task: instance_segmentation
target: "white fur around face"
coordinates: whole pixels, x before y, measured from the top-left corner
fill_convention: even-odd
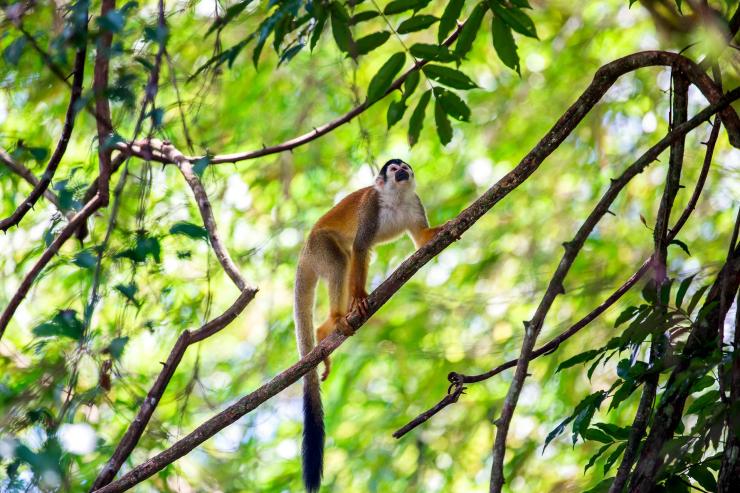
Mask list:
[[[384,183],[377,183],[375,187],[379,194],[379,218],[376,238],[379,243],[391,241],[412,227],[424,221],[423,212],[420,208],[418,199],[415,193],[415,184],[413,179],[399,183],[389,177],[388,182]]]

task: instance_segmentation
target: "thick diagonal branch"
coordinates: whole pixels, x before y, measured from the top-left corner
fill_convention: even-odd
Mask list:
[[[608,64],[599,70],[595,79],[586,91],[524,159],[511,171],[441,230],[437,236],[405,261],[368,297],[368,310],[364,316],[355,310],[347,316],[347,323],[356,330],[424,265],[458,238],[497,203],[534,173],[545,158],[555,150],[603,95],[618,77],[641,66],[646,61],[640,56],[632,55]],[[295,382],[332,353],[346,340],[346,336],[333,332],[302,359],[253,392],[245,396],[198,427],[192,432],[165,450],[136,467],[122,477],[97,491],[109,493],[123,491],[134,486],[189,452],[219,431],[231,424]],[[740,90],[735,90],[720,98],[690,121],[678,127],[658,144],[659,152],[667,148],[673,140],[690,131],[713,114],[740,97]]]
[[[653,264],[653,256],[645,260],[639,269],[604,301],[587,315],[544,345],[532,352],[530,361],[544,355],[551,354],[565,341],[577,333],[597,318],[616,302],[637,283]],[[451,371],[447,378],[453,386],[448,394],[431,408],[421,413],[415,418],[392,434],[396,438],[400,438],[428,420],[447,406],[456,402],[461,394],[465,384],[480,382],[491,378],[508,369],[515,367],[518,360],[512,359],[484,373],[475,375],[467,375]],[[712,161],[714,150],[721,126],[717,118],[707,142],[707,148],[700,173],[692,195],[679,218],[668,234],[668,241],[673,240],[682,228],[695,208],[704,186]]]

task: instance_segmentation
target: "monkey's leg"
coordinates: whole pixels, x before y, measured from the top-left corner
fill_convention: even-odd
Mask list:
[[[346,324],[345,317],[347,312],[348,300],[348,277],[349,257],[331,237],[324,237],[325,253],[329,258],[323,270],[322,275],[327,281],[330,304],[330,314],[326,321],[319,326],[316,332],[318,343],[337,329],[346,332],[342,329]],[[330,358],[325,358],[325,370],[322,375],[322,381],[328,377],[331,366]]]

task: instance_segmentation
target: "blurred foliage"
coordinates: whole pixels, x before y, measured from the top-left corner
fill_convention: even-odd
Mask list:
[[[658,1],[354,1],[339,2],[167,0],[167,29],[157,26],[157,2],[122,2],[104,18],[97,17],[100,2],[90,2],[90,36],[79,36],[83,3],[30,2],[22,13],[22,26],[49,56],[45,61],[13,21],[22,4],[6,4],[1,37],[0,145],[39,177],[61,128],[69,89],[47,66],[51,62],[69,74],[78,43],[89,43],[83,104],[89,104],[95,41],[102,31],[114,32],[109,92],[115,128],[125,139],[133,134],[145,84],[161,42],[166,44],[159,94],[143,132],[170,140],[186,153],[206,155],[255,149],[284,141],[334,119],[364,101],[380,98],[396,75],[409,68],[414,56],[434,63],[349,123],[294,151],[233,164],[211,165],[206,158],[194,165],[212,201],[222,236],[245,277],[261,289],[255,301],[228,328],[188,350],[125,470],[145,460],[296,360],[291,311],[293,274],[302,239],[315,220],[343,195],[368,184],[384,160],[399,157],[413,164],[432,224],[450,219],[513,167],[557,120],[605,62],[644,49],[682,50],[694,60],[719,55],[725,88],[738,86],[737,61],[712,29],[697,21],[686,2]],[[509,384],[508,372],[473,386],[459,402],[398,442],[390,433],[445,395],[448,371],[479,373],[517,355],[524,321],[530,318],[568,240],[615,176],[668,130],[670,71],[651,67],[624,77],[536,173],[412,279],[335,355],[332,375],[323,386],[328,436],[325,477],[326,491],[487,491],[495,419]],[[111,206],[93,217],[85,244],[69,241],[36,282],[0,343],[0,488],[7,491],[81,491],[88,488],[134,416],[181,330],[199,327],[234,302],[237,292],[211,253],[193,197],[176,168],[130,160],[110,240],[103,241],[113,213]],[[614,474],[635,411],[645,362],[620,350],[645,346],[621,333],[654,313],[636,288],[621,303],[553,353],[532,363],[509,436],[506,470],[509,491],[583,491]],[[136,491],[299,491],[300,391],[296,384],[142,484]],[[629,185],[588,240],[546,322],[542,343],[595,307],[651,254],[654,222],[666,169],[667,154]],[[654,321],[640,335],[696,322],[676,295],[687,278],[681,301],[698,306],[701,287],[711,282],[725,256],[739,196],[740,157],[722,131],[704,195],[679,238],[688,249],[670,247],[668,273],[675,280],[670,317]],[[715,367],[720,353],[697,382],[666,478],[710,488],[722,422]],[[5,306],[26,273],[66,220],[43,198],[19,226],[0,238],[0,305]],[[69,148],[51,186],[65,211],[80,209],[86,187],[98,173],[95,119],[80,111]],[[707,128],[689,134],[681,189],[674,208],[675,220],[690,196],[700,168]],[[371,264],[370,287],[375,287],[413,250],[406,238],[379,248]],[[6,217],[30,190],[29,185],[0,164],[0,216]],[[709,2],[726,18],[736,11],[737,0]],[[461,19],[470,19],[449,49],[442,45]],[[692,87],[690,113],[707,103]],[[98,300],[89,303],[101,255]],[[320,289],[317,319],[328,308]]]

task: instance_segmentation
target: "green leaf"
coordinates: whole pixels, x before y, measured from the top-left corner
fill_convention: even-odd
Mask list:
[[[694,293],[688,305],[686,310],[688,314],[691,314],[701,300],[704,294],[709,287],[709,285],[702,287]]]
[[[193,164],[193,170],[199,178],[202,178],[204,172],[207,166],[210,164],[211,160],[210,156],[206,155],[196,160]]]
[[[114,289],[120,293],[137,307],[139,306],[139,303],[135,296],[138,291],[138,287],[134,281],[129,284],[118,284],[114,286]]]
[[[489,5],[496,16],[500,18],[515,31],[526,36],[538,39],[535,26],[531,19],[524,12],[517,8],[506,8],[497,0],[489,0]]]
[[[688,247],[686,243],[677,239],[674,239],[669,242],[669,245],[676,245],[680,247],[688,256],[691,256],[691,254]]]
[[[531,5],[529,4],[527,0],[510,0],[510,1],[513,5],[517,7],[524,8],[532,9]]]
[[[408,141],[411,148],[418,140],[423,126],[423,122],[426,109],[431,98],[431,90],[427,90],[422,95],[413,112],[409,122]]]
[[[599,364],[606,355],[605,351],[595,359],[587,371],[587,377],[590,381],[591,380],[592,376]]]
[[[711,390],[694,400],[687,410],[685,414],[698,414],[700,413],[712,405],[720,402],[720,394],[719,390]]]
[[[619,440],[626,440],[629,438],[631,427],[627,426],[625,427],[621,427],[617,425],[609,423],[597,423],[593,425],[600,429],[609,435]]]
[[[595,464],[599,457],[605,453],[615,442],[610,442],[600,448],[589,460],[584,469],[584,473]]]
[[[52,337],[59,336],[68,337],[78,341],[82,337],[83,331],[83,323],[77,318],[77,314],[75,310],[68,309],[58,311],[51,321],[45,322],[33,328],[32,333],[37,337]]]
[[[468,121],[470,117],[471,111],[461,98],[452,92],[440,87],[434,87],[434,94],[437,101],[442,107],[446,114],[460,121]]]
[[[111,355],[115,359],[119,359],[122,355],[126,345],[129,340],[129,336],[120,337],[114,338],[108,346],[107,350]]]
[[[381,14],[377,11],[371,10],[369,11],[365,11],[354,14],[350,19],[349,22],[350,25],[354,25],[377,17]]]
[[[385,43],[390,38],[390,32],[386,31],[382,31],[380,32],[374,33],[361,38],[356,41],[357,55],[364,55],[372,51]]]
[[[429,64],[422,68],[426,76],[439,83],[453,88],[467,90],[479,87],[469,77],[462,72],[452,68],[439,65]]]
[[[716,382],[715,378],[711,375],[704,375],[692,385],[689,392],[694,393],[699,392],[711,386]]]
[[[29,152],[34,160],[35,159],[38,162],[42,162],[46,160],[49,155],[49,149],[45,147],[25,147],[25,150]]]
[[[211,26],[208,30],[205,35],[206,36],[210,35],[214,30],[223,28],[227,24],[232,20],[238,15],[245,10],[252,0],[245,0],[235,4],[228,7],[223,17],[217,18],[215,22]]]
[[[630,381],[623,381],[620,385],[618,389],[613,396],[608,410],[615,409],[636,390],[637,384],[632,380]]]
[[[591,360],[604,351],[606,349],[600,348],[602,349],[595,349],[586,351],[578,354],[568,359],[560,364],[556,369],[556,373],[581,363]]]
[[[622,454],[627,446],[627,442],[623,442],[612,452],[606,460],[603,469],[604,474],[608,474],[607,473]]]
[[[608,492],[615,478],[614,477],[610,477],[601,481],[596,485],[592,488],[583,493],[604,493]]]
[[[391,15],[406,11],[407,10],[419,10],[423,8],[429,4],[431,0],[394,0],[388,4],[385,8],[383,12],[386,15]]]
[[[96,18],[97,25],[102,29],[113,33],[117,33],[121,31],[125,24],[125,18],[121,11],[117,10],[110,10],[103,16]]]
[[[418,43],[411,46],[409,50],[414,57],[430,61],[449,62],[457,60],[457,56],[453,53],[445,46],[429,44]]]
[[[332,2],[331,7],[331,24],[333,36],[338,47],[341,51],[350,54],[353,58],[357,55],[355,43],[354,43],[349,26],[349,17],[343,5],[338,2]]]
[[[517,50],[517,46],[510,28],[495,14],[492,19],[492,38],[494,48],[500,60],[508,67],[514,70],[521,75],[520,70],[520,62]]]
[[[677,308],[680,308],[684,299],[686,293],[696,274],[695,274],[687,278],[682,281],[677,291],[675,300]]]
[[[614,442],[614,439],[601,430],[596,428],[587,428],[582,434],[583,438],[589,440],[596,441],[609,444]]]
[[[310,42],[309,41],[310,50],[313,51],[323,31],[327,19],[327,15],[326,10],[322,9],[318,14],[317,12],[316,22],[311,33]]]
[[[94,267],[97,263],[97,258],[90,249],[86,249],[79,252],[74,256],[73,263],[78,266],[82,268],[89,269]]]
[[[620,313],[620,315],[618,316],[614,326],[615,328],[619,326],[633,318],[633,317],[639,313],[638,307],[630,306]]]
[[[434,113],[437,133],[442,144],[446,145],[452,140],[452,128],[446,112],[441,103],[440,99],[437,98],[435,102],[435,109]]]
[[[717,491],[717,481],[709,469],[709,468],[703,465],[692,465],[688,471],[688,475],[699,483],[701,487],[708,491]]]
[[[160,256],[161,250],[159,242],[157,238],[148,236],[142,233],[138,234],[134,248],[127,249],[115,255],[114,258],[126,258],[138,263],[146,262],[147,257],[152,257],[158,264],[160,261]]]
[[[405,55],[402,51],[391,56],[375,75],[369,84],[367,96],[367,102],[371,103],[383,97],[390,87],[395,77],[402,69],[405,59]]]
[[[420,75],[418,69],[409,73],[403,84],[403,98],[408,99],[414,92],[417,87],[420,80]]]
[[[465,0],[449,0],[440,20],[438,35],[438,42],[441,44],[455,27],[463,6]]]
[[[407,107],[405,103],[405,99],[401,98],[400,100],[396,101],[392,101],[389,106],[387,112],[387,128],[389,129],[399,121],[400,121],[404,114]]]
[[[26,36],[20,36],[8,45],[3,52],[3,58],[8,64],[13,66],[17,65],[21,57],[27,42]]]
[[[579,435],[585,438],[584,433],[589,427],[594,414],[606,397],[606,392],[602,391],[598,391],[585,398],[576,408],[574,412],[574,418],[572,426],[572,441],[575,443]]]
[[[546,438],[545,442],[543,446],[543,451],[552,440],[564,432],[565,426],[573,419],[572,415],[564,420],[549,433]]]
[[[179,234],[187,236],[194,239],[203,239],[207,240],[209,236],[207,230],[203,227],[189,222],[183,221],[179,221],[172,226],[169,230],[170,234]]]
[[[437,17],[430,15],[417,15],[419,16],[414,16],[402,22],[396,30],[398,34],[405,34],[422,30],[427,28],[435,23],[439,20]]]
[[[464,58],[471,48],[479,30],[487,8],[483,1],[474,8],[462,29],[455,45],[455,55],[459,58]]]
[[[293,58],[305,47],[304,43],[299,42],[299,43],[293,45],[288,48],[281,54],[279,59],[278,66],[282,65],[283,63],[287,63]]]

